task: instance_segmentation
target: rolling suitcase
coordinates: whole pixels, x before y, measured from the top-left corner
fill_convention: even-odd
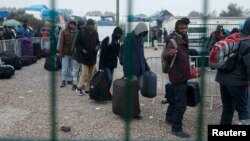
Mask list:
[[[200,103],[201,96],[200,95],[200,90],[199,83],[195,81],[188,81],[187,84],[187,93],[186,91],[187,97],[187,106],[194,107],[198,104]]]
[[[33,56],[33,52],[32,39],[29,37],[24,37],[22,41],[21,48],[21,56]]]
[[[154,72],[150,71],[147,71],[143,73],[143,79],[142,84],[141,93],[143,96],[148,98],[152,98],[156,97],[157,93],[157,76]]]
[[[131,80],[131,82],[129,84],[127,79],[120,78],[122,79],[118,79],[113,82],[113,89],[112,106],[112,110],[114,114],[124,117],[126,117],[126,115],[135,116],[139,115],[140,114],[139,97],[138,90],[139,92],[139,85],[137,81],[135,80]],[[128,90],[129,86],[131,87],[130,91]],[[127,111],[129,112],[126,112]]]
[[[40,43],[33,43],[33,56],[36,56],[38,58],[36,59],[41,59],[42,57],[42,52]]]

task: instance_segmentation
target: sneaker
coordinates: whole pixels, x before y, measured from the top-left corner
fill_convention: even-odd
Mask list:
[[[76,89],[76,92],[78,96],[83,96],[84,95],[81,89]]]
[[[77,89],[77,85],[73,85],[72,88],[73,91]]]
[[[172,134],[178,137],[183,138],[189,138],[190,136],[190,135],[183,131],[176,132],[172,131]]]
[[[67,85],[68,84],[70,85],[74,83],[71,81],[67,81]]]
[[[142,120],[143,119],[141,115],[137,115],[133,117],[134,119],[138,120]]]
[[[85,91],[85,94],[89,94],[89,91]]]
[[[63,80],[60,86],[60,88],[62,88],[66,86],[66,82],[67,81]]]

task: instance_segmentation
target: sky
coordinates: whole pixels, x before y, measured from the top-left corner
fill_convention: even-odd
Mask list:
[[[204,0],[131,0],[133,4],[132,12],[134,15],[142,13],[148,16],[152,15],[154,13],[163,9],[166,9],[175,16],[187,16],[191,11],[195,11],[202,12]],[[116,12],[116,0],[56,0],[56,9],[73,9],[73,15],[84,16],[86,12],[91,11],[96,11],[96,10],[100,11],[105,12],[105,11]],[[46,4],[49,8],[51,4],[51,0],[0,0],[0,7],[10,7],[23,8],[27,6],[33,5]],[[235,3],[234,0],[208,0],[208,14],[215,9],[218,15],[222,10],[227,10],[227,6],[231,3]],[[126,16],[127,10],[127,4],[128,0],[120,0],[120,16]],[[249,0],[237,0],[237,6],[241,6],[245,9],[250,9]]]

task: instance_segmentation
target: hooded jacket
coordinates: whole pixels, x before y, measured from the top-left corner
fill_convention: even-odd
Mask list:
[[[68,22],[65,29],[62,30],[60,34],[59,48],[59,52],[61,56],[68,55],[72,55],[72,47],[73,37],[73,33],[76,31],[69,28],[69,24],[73,24],[76,25],[76,22],[72,20]]]
[[[146,24],[143,22],[139,22],[132,33],[127,34],[127,36],[124,41],[124,44],[121,50],[122,56],[122,62],[124,74],[125,78],[126,77],[130,75],[142,75],[142,73],[150,69],[146,61],[144,54],[144,44],[143,37],[141,37],[138,35],[144,32],[148,32],[148,30]]]

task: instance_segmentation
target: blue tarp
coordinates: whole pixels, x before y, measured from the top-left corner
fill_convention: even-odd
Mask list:
[[[100,26],[113,26],[117,25],[113,22],[108,20],[101,20],[96,23]]]
[[[5,10],[0,10],[0,18],[6,17],[10,14],[9,11]]]
[[[40,11],[48,9],[49,8],[45,5],[33,5],[26,7],[23,9],[30,11]]]
[[[146,21],[147,21],[146,18],[140,16],[136,16],[132,15],[130,16],[129,17],[129,21],[133,22]]]
[[[59,15],[63,13],[62,12],[57,10],[52,10],[46,9],[48,10],[43,10],[41,14],[42,19],[50,20],[54,20],[58,21],[59,19]]]

